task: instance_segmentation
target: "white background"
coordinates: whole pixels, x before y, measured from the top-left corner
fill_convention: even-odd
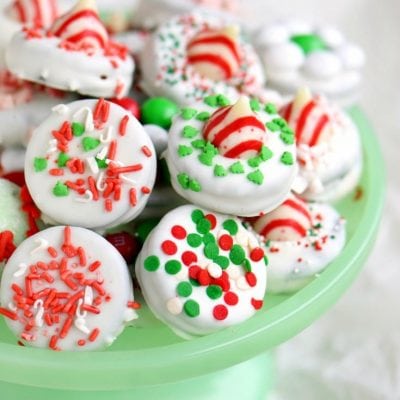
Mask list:
[[[278,385],[274,400],[348,400],[367,400],[400,399],[400,181],[399,177],[400,163],[400,0],[336,0],[332,1],[304,0],[282,0],[276,1],[248,0],[244,2],[248,10],[247,17],[256,24],[267,23],[277,17],[293,15],[325,21],[340,27],[346,35],[365,49],[368,60],[361,104],[372,122],[379,137],[384,154],[387,172],[387,200],[380,233],[372,255],[356,282],[337,304],[323,317],[298,336],[278,349]]]

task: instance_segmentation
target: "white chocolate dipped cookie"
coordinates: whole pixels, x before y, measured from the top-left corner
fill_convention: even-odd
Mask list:
[[[278,206],[287,196],[297,173],[294,137],[293,133],[284,120],[278,116],[275,106],[271,104],[264,105],[247,97],[242,97],[232,105],[227,98],[221,95],[207,96],[204,100],[182,110],[180,115],[175,118],[170,129],[168,146],[165,155],[171,177],[171,182],[176,192],[193,204],[219,212],[241,216],[256,216],[263,212],[267,212]]]
[[[362,79],[362,72],[365,62],[365,55],[360,47],[347,41],[340,31],[333,27],[326,25],[320,26],[303,21],[295,20],[277,22],[260,30],[254,38],[263,60],[269,85],[285,94],[291,94],[300,87],[307,86],[314,92],[321,93],[344,106],[352,105],[357,101]]]
[[[244,228],[239,220],[234,217],[218,214],[199,209],[191,205],[179,207],[165,215],[146,240],[136,263],[136,274],[146,302],[155,315],[173,329],[178,335],[187,338],[208,334],[242,322],[254,315],[256,311],[262,307],[267,281],[267,262],[255,236]]]
[[[106,29],[99,19],[94,0],[80,0],[73,9],[56,20],[49,29],[26,28],[14,36],[7,48],[6,55],[7,66],[19,78],[36,82],[54,88],[67,91],[72,91],[95,97],[123,97],[128,93],[133,79],[134,63],[126,47],[110,40]]]
[[[345,222],[330,205],[317,203],[307,203],[292,194],[283,204],[273,211],[262,216],[252,220],[251,224],[254,230],[260,235],[260,239],[265,243],[264,251],[268,257],[270,265],[268,269],[268,291],[276,293],[297,291],[308,283],[331,262],[339,255],[345,244],[346,235]]]
[[[194,13],[174,18],[163,24],[153,33],[140,57],[142,76],[141,86],[150,96],[164,96],[182,105],[187,105],[210,94],[220,93],[236,99],[241,93],[248,94],[256,94],[261,88],[264,83],[264,75],[261,63],[253,48],[240,33],[238,26],[228,25],[216,16]]]
[[[26,153],[25,173],[26,181],[33,199],[43,214],[43,219],[52,224],[68,224],[101,230],[131,221],[143,210],[154,185],[156,169],[156,156],[151,140],[142,126],[128,111],[113,103],[101,100],[82,100],[53,108],[53,112],[34,132]]]
[[[83,228],[59,226],[47,229],[24,241],[16,250],[5,266],[1,283],[0,297],[1,301],[0,314],[6,317],[7,324],[16,336],[25,343],[35,347],[48,348],[54,350],[83,351],[100,349],[109,346],[122,331],[125,325],[137,317],[134,310],[133,289],[126,262],[115,248],[106,240],[98,234]]]
[[[296,138],[300,180],[304,182],[304,191],[300,190],[300,195],[308,200],[325,202],[332,201],[342,198],[355,188],[359,180],[362,168],[362,149],[358,129],[347,114],[342,110],[322,96],[312,95],[308,89],[300,89],[292,102],[284,106],[280,113],[295,133]]]

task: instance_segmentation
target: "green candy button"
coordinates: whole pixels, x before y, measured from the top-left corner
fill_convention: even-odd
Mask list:
[[[200,313],[200,307],[198,303],[196,301],[192,300],[187,300],[184,304],[184,310],[185,312],[188,316],[193,318],[198,316]]]
[[[301,35],[296,35],[292,36],[290,40],[301,48],[306,55],[313,52],[325,50],[327,49],[327,47],[325,43],[322,39],[322,38],[316,35],[310,34],[299,34]]]
[[[143,124],[152,124],[157,125],[165,129],[169,129],[172,123],[172,119],[175,115],[179,113],[178,106],[173,102],[166,98],[162,97],[156,97],[149,99],[143,103],[141,111],[141,119]]]

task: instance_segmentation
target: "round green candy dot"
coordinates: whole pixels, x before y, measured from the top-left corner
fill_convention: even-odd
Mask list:
[[[241,246],[236,244],[234,245],[233,245],[231,251],[230,249],[229,257],[232,263],[236,265],[241,265],[244,261],[246,256],[245,252]]]
[[[200,235],[192,233],[193,234],[189,234],[187,238],[188,245],[195,248],[201,245],[202,241],[202,237]]]
[[[165,270],[168,274],[173,275],[177,274],[181,269],[181,264],[179,261],[175,260],[170,260],[166,262],[165,266]]]
[[[172,119],[179,111],[178,106],[173,102],[166,98],[162,97],[155,97],[150,99],[149,99],[143,103],[141,111],[141,120],[143,124],[152,124],[157,125],[165,129],[169,129],[172,123]]]
[[[213,261],[223,269],[227,269],[230,264],[230,262],[228,258],[224,256],[217,256]]]
[[[138,238],[139,238],[141,242],[144,242],[148,236],[155,227],[159,222],[159,218],[152,218],[142,221],[136,228],[136,234]]]
[[[185,312],[188,316],[193,318],[198,316],[200,313],[200,307],[198,303],[196,301],[192,300],[188,300],[184,303],[184,307],[183,307]]]
[[[219,252],[219,248],[217,244],[215,243],[209,243],[205,245],[204,249],[204,253],[207,258],[213,260],[218,256]]]
[[[177,287],[177,294],[182,297],[187,297],[191,295],[192,293],[192,285],[188,282],[180,282]]]
[[[229,220],[224,221],[223,226],[224,229],[228,231],[231,235],[235,235],[238,231],[238,227],[237,222],[231,219],[227,219]]]
[[[201,286],[199,282],[197,280],[190,278],[189,280],[193,287],[197,287]]]
[[[191,218],[194,223],[198,223],[203,217],[204,219],[204,214],[201,210],[197,209],[193,211],[191,215]]]
[[[156,271],[159,267],[160,265],[160,261],[158,257],[153,255],[147,257],[144,262],[144,267],[147,271],[152,272]]]
[[[211,233],[205,233],[207,234],[203,235],[203,243],[206,244],[211,243],[215,243],[216,241],[216,240],[213,234]]]
[[[326,44],[320,36],[312,34],[302,34],[298,35],[295,35],[290,38],[291,41],[299,46],[303,51],[306,55],[313,52],[319,51],[326,50],[327,48]]]
[[[196,227],[198,233],[202,234],[206,234],[210,231],[211,227],[211,223],[208,219],[204,218],[203,218],[197,222]]]
[[[208,297],[212,299],[217,299],[221,297],[223,292],[221,287],[217,285],[211,285],[207,287],[206,292]]]

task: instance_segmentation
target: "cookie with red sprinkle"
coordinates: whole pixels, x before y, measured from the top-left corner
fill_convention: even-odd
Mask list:
[[[110,345],[122,331],[125,325],[137,317],[133,304],[133,289],[126,263],[117,250],[106,240],[94,232],[79,227],[59,226],[43,231],[24,241],[14,253],[5,266],[1,284],[1,300],[0,313],[5,317],[7,325],[22,342],[32,346],[58,350],[79,351],[100,349]]]
[[[332,262],[341,252],[345,244],[346,236],[345,222],[333,207],[327,204],[313,203],[308,203],[294,195],[290,195],[281,205],[271,212],[250,221],[250,225],[259,236],[260,241],[264,244],[262,248],[271,263],[268,272],[268,291],[277,293],[294,291],[300,289],[308,283]]]
[[[262,307],[267,281],[267,259],[254,234],[245,229],[237,218],[203,210],[187,204],[169,212],[152,231],[146,240],[136,263],[136,275],[148,306],[158,318],[166,323],[179,335],[186,338],[208,334],[242,322],[254,315],[256,311]]]
[[[142,126],[131,114],[116,104],[101,99],[99,100],[83,100],[55,107],[52,113],[35,131],[27,149],[25,168],[26,182],[35,204],[43,213],[44,220],[52,224],[71,224],[88,228],[101,230],[131,221],[140,214],[147,202],[154,184],[156,169],[156,156],[151,140]]]

